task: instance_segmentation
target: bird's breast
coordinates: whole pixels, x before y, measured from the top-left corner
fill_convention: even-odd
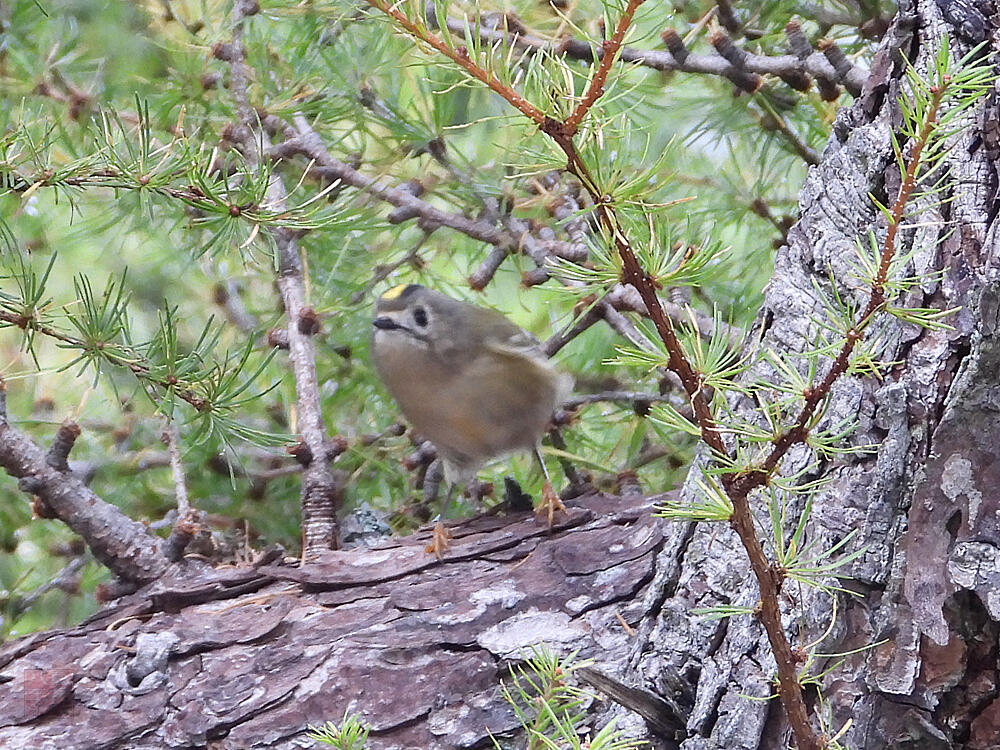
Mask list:
[[[547,362],[536,362],[530,359],[512,362],[486,355],[459,366],[451,365],[425,351],[410,347],[376,345],[373,359],[380,376],[402,411],[417,431],[447,453],[468,456],[481,461],[534,445],[550,417],[556,401],[558,376]]]

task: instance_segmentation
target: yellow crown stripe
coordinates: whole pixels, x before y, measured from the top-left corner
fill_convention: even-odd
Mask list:
[[[381,299],[389,301],[396,299],[401,296],[410,285],[408,284],[402,284],[391,288],[381,295]]]

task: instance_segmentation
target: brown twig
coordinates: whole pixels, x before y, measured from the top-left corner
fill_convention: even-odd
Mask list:
[[[896,250],[896,238],[907,205],[917,185],[917,176],[922,152],[936,124],[937,112],[944,95],[943,89],[935,89],[932,93],[927,119],[913,143],[906,171],[895,201],[889,212],[886,235],[882,244],[878,268],[867,304],[857,316],[853,327],[847,332],[845,341],[822,381],[806,390],[803,406],[793,425],[775,439],[773,448],[760,467],[742,476],[739,487],[747,492],[766,483],[788,450],[795,444],[804,442],[808,437],[809,425],[819,406],[829,393],[837,379],[847,372],[852,354],[874,316],[887,302],[885,291],[890,266]]]
[[[114,190],[138,190],[180,200],[195,209],[206,210],[214,207],[201,190],[193,186],[187,186],[183,188],[157,184],[143,183],[141,178],[137,179],[109,165],[90,172],[73,176],[56,176],[48,170],[32,175],[25,175],[12,171],[5,174],[6,183],[3,188],[18,193],[23,193],[50,185],[54,185],[84,188],[90,187]],[[252,207],[241,207],[242,216],[249,218],[253,216]]]
[[[326,441],[315,362],[314,334],[318,327],[305,322],[309,312],[297,237],[294,233],[283,227],[270,227],[277,251],[277,284],[286,313],[289,349],[297,395],[297,427],[311,456],[319,458],[323,455]],[[304,465],[301,494],[303,545],[303,560],[324,550],[337,547],[336,510],[342,498],[342,487],[324,460],[308,460]],[[232,43],[228,53],[231,66],[231,89],[236,100],[239,123],[235,135],[252,167],[260,163],[269,147],[266,134],[261,131],[257,114],[250,106],[248,88],[248,72],[243,44],[244,20],[259,10],[255,0],[235,0],[233,12],[234,21]],[[268,204],[280,211],[286,206],[287,192],[279,176],[271,175],[267,192]]]
[[[460,66],[475,78],[497,93],[527,117],[540,126],[545,122],[546,115],[491,73],[483,69],[472,60],[464,47],[451,48],[444,40],[429,31],[425,25],[414,22],[396,7],[382,0],[367,0],[369,4],[393,19],[399,26]]]
[[[789,126],[785,118],[772,107],[768,106],[764,122],[769,125],[780,134],[791,147],[794,152],[806,163],[814,166],[820,164],[820,155]]]
[[[856,69],[841,48],[833,40],[823,39],[817,45],[818,49],[828,60],[836,72],[839,79],[856,81],[859,77]],[[853,89],[849,87],[849,89],[853,95],[858,96]],[[860,76],[863,85],[864,77]]]
[[[805,744],[796,727],[807,719],[799,685],[793,669],[797,662],[790,648],[781,623],[778,597],[783,581],[783,572],[769,562],[758,541],[749,504],[749,496],[752,491],[767,484],[782,459],[793,445],[806,442],[812,420],[819,406],[829,394],[835,382],[848,371],[852,354],[874,316],[887,302],[885,288],[891,263],[896,251],[896,237],[907,205],[916,187],[921,154],[936,124],[936,115],[944,93],[942,89],[933,90],[926,122],[914,140],[906,171],[895,201],[890,209],[886,235],[881,248],[880,261],[867,304],[855,320],[854,326],[847,332],[844,344],[820,384],[805,389],[803,406],[793,425],[773,440],[772,450],[762,464],[739,474],[724,474],[722,481],[734,509],[731,523],[744,544],[761,588],[761,610],[759,618],[764,625],[778,665],[780,694],[800,746]],[[807,748],[819,747],[814,736]],[[799,700],[786,700],[797,695]]]
[[[645,0],[629,0],[619,20],[611,37],[602,45],[600,61],[597,69],[592,77],[584,96],[567,119],[562,123],[567,134],[574,135],[586,114],[603,94],[606,81],[611,67],[617,57],[627,31],[630,27],[636,11]]]

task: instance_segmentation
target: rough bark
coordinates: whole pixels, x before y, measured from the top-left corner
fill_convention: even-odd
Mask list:
[[[619,693],[623,700],[642,704],[655,721],[622,715],[633,734],[650,736],[655,748],[784,749],[790,740],[778,703],[748,700],[771,695],[774,664],[759,625],[750,617],[719,621],[692,617],[691,608],[726,603],[753,607],[757,598],[743,550],[727,527],[656,523],[648,516],[648,501],[593,499],[549,535],[530,520],[479,519],[464,526],[454,550],[442,564],[425,554],[419,537],[360,551],[337,552],[307,569],[273,566],[198,573],[177,568],[172,577],[122,600],[79,628],[31,636],[0,649],[0,747],[301,747],[306,724],[339,718],[351,706],[375,726],[372,748],[490,748],[488,732],[509,733],[515,722],[496,692],[506,661],[535,641],[597,659],[603,671],[660,695]],[[828,631],[821,652],[853,652],[822,681],[832,729],[854,722],[842,741],[854,750],[897,748],[984,750],[1000,746],[1000,678],[998,672],[1000,549],[1000,252],[997,241],[997,95],[970,111],[947,160],[949,192],[902,235],[902,253],[914,249],[913,273],[944,272],[906,304],[961,307],[950,331],[921,331],[899,324],[884,329],[895,364],[883,380],[844,379],[836,385],[827,420],[858,419],[854,442],[879,444],[877,453],[821,467],[834,480],[815,497],[808,534],[819,550],[857,530],[850,548],[866,550],[846,571],[857,597],[829,595],[787,587],[787,626],[796,643],[809,643]],[[850,283],[856,241],[881,223],[869,193],[886,200],[899,186],[889,138],[897,126],[902,57],[924,71],[946,35],[956,58],[996,31],[988,15],[956,16],[984,4],[928,1],[903,6],[872,66],[872,75],[854,105],[840,114],[822,160],[802,188],[800,219],[780,251],[760,319],[760,345],[785,355],[809,348],[832,275],[842,293],[863,303],[867,291]],[[790,472],[813,461],[802,449],[785,459]],[[687,724],[675,743],[668,729],[679,716]],[[751,377],[765,381],[773,375],[760,363]],[[633,638],[617,617],[641,627]],[[839,660],[831,658],[812,667],[817,673]]]
[[[997,640],[1000,611],[1000,490],[1000,345],[998,319],[1000,260],[995,224],[997,185],[996,92],[967,115],[945,166],[949,185],[940,203],[926,205],[917,225],[903,232],[902,254],[915,249],[912,266],[917,275],[944,271],[939,282],[927,281],[906,305],[961,308],[950,331],[922,331],[894,322],[883,332],[890,344],[886,360],[898,360],[883,380],[848,378],[837,383],[826,422],[859,421],[852,442],[879,444],[876,454],[822,465],[832,482],[814,498],[808,538],[822,551],[857,530],[848,550],[867,550],[847,571],[849,588],[861,596],[837,596],[835,619],[830,595],[786,585],[787,630],[797,644],[807,644],[831,630],[818,650],[828,654],[859,649],[823,680],[830,730],[854,722],[841,741],[854,750],[901,748],[983,750],[1000,746],[1000,711]],[[874,62],[871,76],[856,104],[840,113],[820,165],[812,170],[800,196],[801,217],[779,253],[760,317],[761,346],[787,356],[813,346],[832,274],[842,294],[864,305],[868,291],[850,280],[856,245],[872,227],[880,238],[886,231],[869,193],[891,203],[900,182],[889,138],[900,122],[898,102],[904,58],[925,72],[947,36],[956,61],[996,29],[957,19],[954,13],[980,4],[927,2],[903,5]],[[730,529],[705,526],[670,530],[647,599],[648,612],[632,660],[632,677],[661,693],[681,678],[693,694],[684,750],[786,748],[791,740],[777,701],[752,701],[743,696],[770,696],[774,663],[759,625],[750,617],[721,621],[691,619],[690,608],[728,603],[753,607],[758,597],[743,552]],[[785,458],[787,474],[808,465],[815,457],[803,448]],[[750,379],[767,382],[778,377],[764,362],[756,366]],[[840,660],[830,657],[811,667],[816,674]],[[740,404],[749,417],[753,403]]]
[[[638,623],[643,592],[653,576],[653,562],[664,541],[647,497],[585,499],[551,530],[532,516],[478,518],[455,527],[453,547],[441,562],[426,552],[427,534],[386,541],[373,548],[333,552],[303,568],[275,564],[216,570],[180,566],[158,583],[122,599],[77,628],[32,635],[0,648],[0,748],[80,748],[308,748],[307,725],[340,720],[349,709],[373,725],[370,749],[491,748],[490,731],[507,747],[524,746],[511,734],[518,722],[498,691],[507,664],[540,642],[559,652],[595,659],[603,673],[621,674],[633,635],[626,623]]]

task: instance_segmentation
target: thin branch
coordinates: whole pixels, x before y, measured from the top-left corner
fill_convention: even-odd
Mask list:
[[[549,357],[553,356],[574,339],[603,318],[603,308],[595,304],[585,311],[582,315],[563,330],[554,334],[541,345],[542,351]]]
[[[6,172],[3,189],[18,193],[24,193],[46,186],[54,187],[59,186],[82,188],[104,188],[112,190],[134,190],[180,200],[195,209],[206,208],[206,195],[194,186],[182,188],[159,184],[140,184],[130,175],[111,166],[104,166],[99,169],[71,176],[54,176],[44,171],[40,173],[27,175],[12,171]]]
[[[151,367],[143,361],[142,355],[131,349],[119,344],[114,346],[108,346],[101,349],[101,355],[110,363],[128,369],[140,380],[173,393],[200,412],[205,412],[212,405],[189,388],[179,387],[177,383],[151,375]],[[41,334],[67,344],[81,351],[88,351],[93,347],[83,340],[58,330],[29,317],[0,310],[0,321],[20,328],[25,331]]]
[[[277,250],[277,283],[286,312],[289,349],[297,395],[297,427],[312,457],[322,457],[326,441],[315,362],[314,335],[319,328],[309,317],[298,240],[294,233],[282,227],[270,227],[270,232]],[[342,487],[324,460],[302,460],[304,467],[301,494],[303,545],[303,559],[337,546],[337,507],[342,499]],[[243,29],[246,18],[258,12],[259,7],[254,0],[235,0],[233,12],[233,34],[230,54],[231,72],[231,89],[236,102],[240,125],[235,134],[251,167],[256,167],[264,159],[270,144],[249,101],[248,74],[243,43]],[[279,176],[271,173],[266,200],[277,212],[285,209],[287,202],[287,192]]]
[[[498,247],[494,247],[481,262],[477,269],[470,274],[468,278],[468,282],[471,288],[478,291],[484,290],[501,266],[504,260],[508,257],[508,253],[504,248]]]
[[[631,24],[635,13],[639,6],[646,0],[630,0],[619,19],[611,38],[602,45],[600,62],[581,101],[577,105],[568,118],[564,121],[563,125],[567,133],[571,135],[575,134],[584,117],[602,95],[609,71],[616,59],[623,42],[625,35]]]
[[[837,44],[833,40],[823,39],[818,44],[819,51],[824,55],[835,71],[839,80],[847,80],[853,82],[854,86],[848,86],[848,90],[855,96],[859,95],[860,91],[855,91],[859,79],[862,86],[866,77],[857,75],[857,70]]]
[[[382,0],[367,0],[369,4],[387,15],[414,37],[421,40],[463,68],[470,74],[506,100],[523,114],[540,126],[545,122],[546,115],[516,92],[501,81],[493,74],[480,68],[469,56],[467,50],[463,47],[453,49],[440,38],[428,30],[425,25],[414,22],[397,8]]]
[[[601,302],[601,315],[608,326],[619,335],[636,347],[641,349],[648,347],[648,343],[630,319],[619,311],[610,300],[607,299]]]
[[[302,155],[313,163],[312,171],[328,181],[341,181],[399,208],[403,208],[419,217],[421,226],[429,231],[438,227],[448,227],[469,237],[511,252],[516,251],[527,239],[523,233],[519,234],[496,227],[492,222],[472,219],[462,214],[444,211],[415,196],[409,191],[402,188],[389,186],[377,178],[368,176],[330,154],[322,140],[305,117],[294,117],[294,127],[271,115],[264,115],[261,120],[267,128],[281,133],[285,140],[271,147],[268,152],[272,158],[288,158],[295,155]],[[543,248],[555,254],[574,253],[572,244],[554,241]]]
[[[213,301],[223,309],[229,322],[244,333],[254,333],[257,329],[259,324],[254,315],[250,313],[243,301],[238,284],[232,279],[227,277],[217,281],[213,289]]]
[[[675,397],[668,395],[622,390],[610,390],[596,393],[574,396],[564,400],[561,406],[567,409],[574,409],[580,406],[590,404],[602,402],[626,402],[636,404],[647,404],[672,401]]]
[[[572,255],[563,254],[559,256],[574,262],[581,263],[589,257],[588,240],[590,233],[590,225],[586,215],[581,213],[584,206],[580,198],[580,187],[576,182],[557,190],[560,186],[560,173],[553,171],[540,180],[540,188],[550,195],[554,195],[554,199],[546,206],[553,218],[563,223],[564,228],[571,241]]]
[[[13,620],[27,611],[45,594],[54,589],[59,589],[69,593],[78,588],[79,582],[79,572],[87,562],[87,555],[81,554],[72,559],[50,580],[42,584],[23,596],[14,598],[13,603]]]
[[[174,485],[177,510],[179,518],[184,518],[190,513],[191,509],[179,446],[180,438],[179,431],[176,422],[172,421],[164,430],[161,437],[167,447],[172,478]]]
[[[692,315],[699,334],[707,339],[721,334],[726,338],[731,349],[737,351],[743,346],[747,332],[741,328],[724,323],[702,312],[694,310],[687,305],[660,299],[660,305],[673,323],[684,326],[691,325]],[[606,299],[617,311],[631,311],[648,317],[648,311],[643,301],[634,288],[624,285],[617,285],[606,295]]]
[[[751,471],[740,480],[740,491],[748,492],[765,484],[791,446],[806,441],[810,422],[818,407],[830,392],[834,383],[848,370],[851,356],[876,312],[887,303],[885,288],[891,263],[896,251],[896,239],[906,208],[917,185],[917,172],[920,166],[922,152],[937,122],[937,112],[945,93],[943,87],[933,91],[927,119],[914,141],[908,164],[895,201],[889,212],[886,235],[882,245],[879,265],[868,301],[856,318],[853,327],[847,332],[845,341],[822,381],[804,393],[804,404],[793,425],[774,440],[773,449],[758,469]]]
[[[879,265],[868,301],[846,335],[844,344],[821,382],[803,392],[804,404],[793,425],[773,440],[773,446],[767,458],[758,466],[737,474],[727,474],[722,477],[723,486],[733,505],[732,526],[737,532],[749,556],[761,590],[761,608],[759,617],[765,628],[777,661],[779,674],[779,691],[798,742],[802,745],[803,739],[797,728],[799,722],[807,720],[800,687],[794,673],[797,662],[785,636],[778,599],[783,581],[783,573],[769,562],[758,540],[748,497],[752,491],[767,484],[781,460],[792,446],[807,441],[809,425],[818,407],[829,394],[834,383],[848,371],[852,354],[874,316],[887,302],[885,288],[891,263],[896,251],[895,241],[907,205],[917,185],[917,175],[923,150],[936,126],[937,112],[944,95],[944,88],[932,89],[932,96],[926,121],[914,139],[909,161],[895,201],[889,211],[887,231],[881,250]],[[814,736],[806,747],[818,747]]]
[[[804,60],[793,54],[769,56],[745,53],[741,60],[741,67],[737,67],[719,53],[676,53],[668,46],[668,50],[647,50],[625,47],[619,51],[622,62],[635,64],[665,72],[674,71],[723,77],[731,80],[749,74],[778,76],[806,75],[832,80],[844,86],[852,96],[859,96],[868,73],[849,63],[838,70],[821,50],[810,55]],[[447,18],[447,27],[453,33],[464,35],[470,29],[486,44],[504,43],[531,53],[544,52],[592,63],[596,59],[601,59],[601,49],[588,41],[572,38],[556,40],[549,40],[523,31],[519,21],[515,25],[508,21],[508,30],[492,29],[483,24],[473,25],[467,19]],[[681,39],[675,31],[669,29],[663,33]]]
[[[768,122],[782,136],[796,154],[807,164],[814,166],[820,164],[820,154],[816,151],[790,127],[786,119],[773,107],[766,105]]]

